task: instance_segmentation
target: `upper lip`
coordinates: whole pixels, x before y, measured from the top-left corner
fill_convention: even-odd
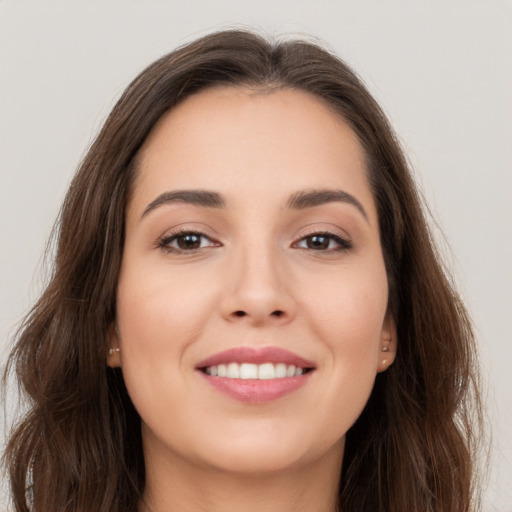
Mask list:
[[[284,363],[288,365],[294,365],[301,368],[315,368],[314,362],[303,358],[288,350],[278,347],[266,347],[262,348],[244,347],[238,347],[223,351],[205,359],[196,364],[197,369],[235,362],[240,364],[245,363],[261,364],[266,363]]]

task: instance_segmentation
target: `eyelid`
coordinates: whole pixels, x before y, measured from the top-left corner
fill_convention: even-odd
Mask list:
[[[320,227],[316,227],[300,234],[292,244],[292,247],[311,251],[319,253],[327,253],[347,251],[353,248],[353,244],[351,238],[346,233],[341,230],[327,229]],[[338,244],[336,248],[330,248],[323,250],[317,250],[305,247],[299,247],[298,244],[309,238],[316,236],[322,236],[327,237],[333,240]]]
[[[204,230],[187,226],[182,226],[175,228],[168,231],[156,240],[155,247],[168,253],[185,254],[197,253],[198,252],[215,247],[220,247],[222,244]],[[178,239],[180,236],[184,236],[187,235],[194,235],[207,240],[212,243],[206,246],[189,249],[182,249],[178,247],[172,247],[168,244]]]

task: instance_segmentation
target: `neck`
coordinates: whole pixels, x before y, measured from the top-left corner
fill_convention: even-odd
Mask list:
[[[231,510],[242,512],[309,512],[335,512],[337,508],[337,498],[343,452],[342,443],[322,458],[301,466],[269,473],[246,473],[240,474],[209,467],[198,466],[181,458],[171,457],[164,453],[147,454],[146,473],[146,487],[143,502],[140,507],[140,512],[195,512],[199,511],[220,512]]]

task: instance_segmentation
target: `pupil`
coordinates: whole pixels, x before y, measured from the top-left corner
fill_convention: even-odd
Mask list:
[[[327,249],[329,245],[329,239],[328,237],[316,235],[317,236],[313,236],[308,239],[308,248],[313,249]]]
[[[198,235],[192,234],[182,235],[178,240],[178,244],[181,249],[194,249],[199,248],[200,244],[200,238]]]

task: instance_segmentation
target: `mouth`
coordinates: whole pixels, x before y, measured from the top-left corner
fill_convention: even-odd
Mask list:
[[[247,347],[240,347],[219,353],[197,364],[196,369],[213,388],[239,401],[246,403],[259,403],[271,401],[296,391],[308,382],[309,378],[316,368],[315,364],[289,351],[276,347],[269,347],[258,349]]]
[[[231,363],[208,366],[199,369],[208,375],[222,378],[247,380],[251,379],[264,380],[269,380],[285,378],[297,377],[314,370],[313,368],[296,366],[292,364],[267,362],[262,364],[256,364],[245,362],[240,364],[236,362],[229,362]]]

